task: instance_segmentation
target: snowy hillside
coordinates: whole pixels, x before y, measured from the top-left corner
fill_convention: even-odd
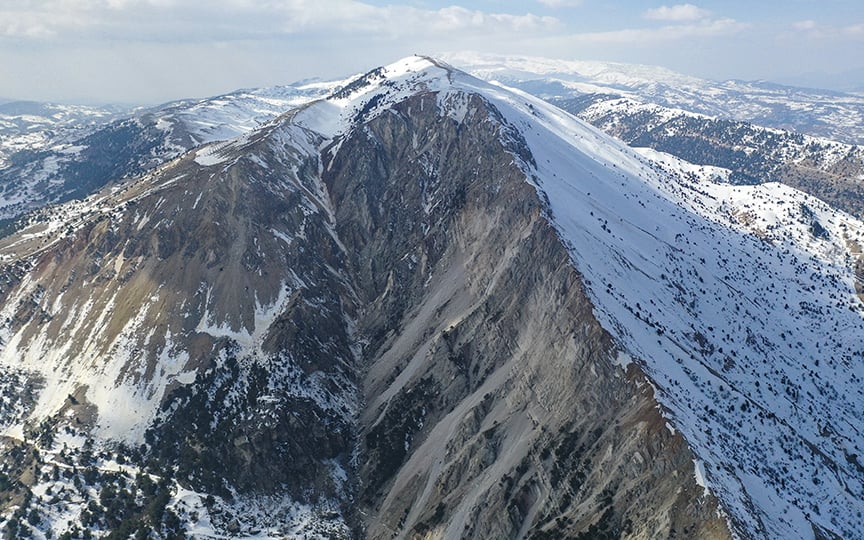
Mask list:
[[[748,156],[761,153],[771,155],[776,161],[794,165],[807,161],[814,162],[815,166],[828,170],[851,154],[862,153],[860,146],[842,143],[821,137],[810,136],[773,128],[760,127],[752,124],[730,123],[730,129],[737,129],[736,137],[730,135],[725,143]],[[649,132],[661,128],[671,131],[688,122],[710,124],[713,129],[704,134],[707,138],[715,136],[716,126],[722,123],[712,117],[643,102],[629,98],[591,100],[579,108],[578,116],[605,131],[606,124],[627,123],[633,118],[643,119],[639,126],[626,126],[634,131]]]
[[[579,98],[554,99],[550,102],[636,148],[645,147],[672,154],[694,164],[726,168],[730,169],[729,182],[733,184],[748,185],[778,182],[811,194],[833,206],[860,218],[864,215],[864,148],[830,140],[777,129],[757,126],[751,123],[718,119],[677,109],[671,109],[626,98],[592,95]]]
[[[588,94],[602,94],[612,97],[627,97],[635,100],[717,117],[752,122],[759,125],[790,130],[853,144],[864,143],[864,99],[859,95],[777,85],[765,82],[731,81],[715,82],[676,73],[661,67],[602,62],[558,60],[521,56],[504,56],[465,52],[441,55],[443,59],[485,80],[496,81],[527,91],[544,99],[581,96]]]
[[[81,137],[95,127],[106,123],[125,113],[122,109],[109,107],[92,107],[16,101],[0,104],[0,169],[4,166],[7,158],[12,154],[21,150],[38,151],[48,146]]]
[[[532,110],[509,95],[501,100],[540,120],[543,130],[525,121],[524,130],[536,162],[536,183],[549,199],[552,217],[589,284],[600,317],[630,355],[636,358],[656,384],[659,398],[704,463],[697,466],[710,488],[725,502],[741,530],[777,538],[808,537],[806,520],[849,538],[864,525],[860,517],[864,472],[857,460],[862,448],[864,362],[859,345],[864,335],[861,300],[856,296],[854,267],[860,251],[862,224],[793,189],[775,184],[752,187],[734,187],[722,184],[722,175],[657,155],[638,156],[551,108],[535,102]]]
[[[339,88],[345,81],[334,81],[305,83],[295,86],[282,86],[245,90],[195,101],[186,100],[164,105],[140,115],[147,120],[154,119],[170,140],[180,145],[184,149],[211,142],[232,139],[249,132],[292,108],[322,97]]]
[[[194,152],[133,179],[125,179],[82,201],[48,206],[30,216],[23,232],[0,240],[3,276],[18,287],[4,287],[3,312],[11,315],[0,331],[0,390],[5,394],[0,413],[0,461],[16,463],[15,445],[28,445],[40,459],[32,467],[24,502],[12,500],[0,522],[8,530],[15,507],[28,506],[36,539],[65,531],[77,537],[81,527],[101,537],[116,529],[140,527],[164,538],[181,529],[198,538],[236,536],[271,538],[302,536],[345,538],[347,533],[337,500],[344,497],[342,458],[354,397],[343,331],[341,310],[330,305],[342,289],[337,277],[319,276],[320,259],[298,255],[307,252],[329,257],[325,219],[300,189],[297,171],[309,155],[297,152],[307,133],[287,128],[272,140],[256,146],[248,136],[214,146],[231,153],[232,174],[225,174],[208,146],[201,150],[203,166]],[[17,326],[20,307],[41,303],[36,332]],[[291,313],[322,332],[320,338],[307,332],[297,341],[279,335],[295,331],[287,318]],[[50,253],[64,253],[62,266],[32,267],[33,261]],[[209,454],[218,455],[218,476],[212,472],[202,488],[199,469],[215,463]],[[320,356],[333,363],[318,370],[298,361]],[[156,458],[131,462],[147,442]],[[246,461],[251,446],[263,448],[251,464]],[[295,422],[295,416],[320,422],[312,428]],[[189,490],[190,475],[199,481],[199,491]],[[298,447],[316,450],[303,460]],[[11,490],[3,475],[0,490]],[[174,399],[171,411],[159,407]],[[190,459],[190,451],[209,455]],[[112,505],[116,493],[123,506]],[[239,200],[236,211],[224,211]],[[226,456],[235,451],[236,464]]]

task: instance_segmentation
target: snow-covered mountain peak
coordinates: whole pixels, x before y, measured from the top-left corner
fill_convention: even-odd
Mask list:
[[[520,123],[527,126],[540,109],[547,110],[553,118],[558,110],[535,97],[515,89],[503,87],[498,83],[485,81],[440,60],[426,56],[411,56],[371,71],[345,85],[325,99],[314,102],[291,115],[291,122],[316,132],[328,140],[332,140],[392,109],[394,105],[419,94],[434,93],[440,114],[461,122],[471,110],[466,96],[480,96],[483,100],[496,99],[518,110],[520,115],[527,115]],[[600,136],[600,132],[586,123],[575,120],[581,130]]]
[[[850,537],[864,528],[859,512],[864,495],[864,397],[862,393],[864,324],[860,279],[864,223],[782,184],[731,186],[725,169],[693,166],[661,153],[634,150],[535,96],[473,77],[434,59],[415,56],[375,69],[330,94],[232,140],[198,147],[178,160],[80,204],[51,209],[19,234],[0,243],[11,285],[5,289],[0,365],[40,375],[55,392],[35,401],[35,412],[7,418],[6,434],[23,436],[25,424],[61,413],[71,397],[97,408],[94,433],[139,444],[149,425],[170,417],[158,408],[167,392],[220,373],[200,368],[217,357],[216,367],[255,366],[259,377],[282,376],[280,400],[267,393],[246,401],[232,389],[214,411],[248,401],[266,413],[273,403],[311,403],[339,426],[349,426],[362,400],[353,399],[354,361],[359,357],[350,316],[365,309],[362,298],[382,305],[394,298],[400,277],[369,260],[345,262],[360,252],[345,247],[346,236],[368,248],[357,224],[388,229],[384,250],[402,241],[408,252],[391,253],[413,271],[429,261],[411,251],[426,241],[434,248],[435,223],[428,216],[466,203],[467,196],[445,189],[455,177],[469,187],[484,181],[481,197],[497,197],[497,173],[505,173],[529,195],[536,204],[535,220],[552,225],[584,282],[596,316],[624,357],[633,359],[650,379],[665,414],[699,459],[692,473],[723,503],[733,529],[746,538]],[[414,191],[416,207],[405,216],[385,215],[370,184],[387,180]],[[465,318],[456,313],[444,334],[420,321],[413,336],[431,340],[415,362],[423,362],[436,346],[455,346]],[[479,143],[457,139],[467,125],[483,136],[483,147],[449,160],[453,147]],[[381,379],[406,384],[417,366],[411,358],[409,366],[392,364]],[[468,264],[458,256],[445,280],[458,281]],[[443,299],[424,308],[430,321],[450,308]],[[394,394],[385,394],[373,416],[384,415]],[[403,435],[393,448],[407,453],[414,441]],[[395,331],[387,318],[380,345]],[[483,221],[471,225],[484,236],[490,227]],[[354,285],[371,282],[363,298]],[[581,340],[567,330],[558,341]],[[477,323],[495,328],[497,318]],[[402,343],[392,353],[401,363]],[[306,340],[311,328],[324,332]],[[393,165],[386,176],[375,169]]]
[[[502,126],[516,130],[532,159],[521,161],[527,178],[549,204],[549,213],[594,299],[596,314],[624,351],[637,360],[655,384],[658,399],[699,458],[699,476],[728,507],[734,528],[742,534],[773,538],[808,537],[802,530],[837,531],[846,536],[864,527],[856,511],[864,492],[864,472],[858,460],[864,449],[862,426],[864,364],[858,344],[864,341],[864,305],[859,297],[856,274],[864,238],[864,224],[810,196],[783,185],[733,186],[725,183],[729,171],[690,165],[665,154],[635,151],[568,114],[524,92],[484,82],[431,60],[415,58],[370,73],[357,87],[326,101],[331,120],[319,124],[329,137],[374,116],[418,92],[438,92],[438,103],[453,103],[458,95],[478,95],[500,113]],[[438,112],[458,120],[449,104]]]
[[[292,120],[331,139],[348,130],[353,126],[372,119],[395,103],[420,92],[440,91],[450,86],[453,69],[431,58],[415,55],[375,69],[350,81],[325,99],[311,104],[295,116]]]

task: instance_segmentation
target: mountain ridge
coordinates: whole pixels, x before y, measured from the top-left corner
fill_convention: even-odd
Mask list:
[[[73,107],[60,107],[61,111],[72,110],[71,120],[51,122],[41,117],[16,131],[16,118],[0,116],[0,183],[4,192],[0,201],[0,220],[12,223],[21,216],[44,205],[82,198],[123,177],[139,175],[195,147],[209,142],[229,140],[248,132],[296,106],[326,94],[339,87],[344,81],[314,82],[296,87],[287,86],[237,91],[204,99],[182,100],[120,114],[86,108],[80,113]],[[86,114],[87,125],[82,125],[81,114]],[[36,104],[52,110],[53,105]]]
[[[134,118],[106,124],[96,120],[88,130],[70,130],[59,123],[25,136],[15,136],[11,131],[0,135],[0,160],[6,159],[5,167],[0,168],[0,184],[5,186],[1,214],[9,231],[17,225],[11,220],[41,205],[85,196],[116,178],[140,173],[201,143],[227,139],[245,132],[295,106],[347,84],[356,76],[343,81],[298,83],[287,87],[242,90],[202,100],[182,100],[135,112]],[[538,58],[512,57],[493,59],[463,54],[454,56],[475,64],[475,72],[484,77],[493,77],[498,73],[513,84],[571,110],[584,107],[575,103],[586,99],[599,100],[604,93],[617,92],[636,107],[651,108],[650,102],[667,103],[661,95],[649,90],[659,83],[671,91],[679,83],[706,96],[723,94],[723,90],[698,79],[651,67],[591,62],[568,62]],[[788,92],[774,99],[813,117],[815,122],[831,121],[824,108],[813,109],[804,98],[789,96]],[[564,86],[580,69],[588,71],[582,78],[595,85],[578,90]],[[762,123],[790,128],[778,114],[769,113]],[[810,178],[793,179],[792,186],[810,188],[814,185]],[[702,110],[688,106],[689,102],[672,97],[673,105],[695,111]],[[614,114],[628,123],[640,120],[621,111]],[[606,95],[607,107],[621,97],[617,95]],[[614,126],[606,131],[617,136],[627,136]],[[774,171],[756,171],[773,180]],[[736,117],[731,109],[720,116]],[[833,197],[831,203],[842,202],[842,198]],[[521,65],[525,68],[520,72],[513,72]],[[748,170],[743,173],[752,176],[754,171]],[[578,98],[567,98],[575,92]],[[687,160],[692,156],[679,154]]]
[[[816,196],[838,208],[861,218],[862,196],[859,179],[864,173],[864,153],[860,147],[829,140],[746,123],[718,119],[692,113],[605,95],[593,95],[574,99],[552,100],[554,104],[576,115],[636,148],[645,147],[672,154],[690,163],[723,168],[731,171],[729,183],[751,185],[770,182],[781,182]]]

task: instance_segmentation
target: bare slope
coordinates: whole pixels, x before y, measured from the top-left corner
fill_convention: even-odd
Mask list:
[[[158,497],[138,482],[137,503],[113,510],[101,493],[118,491],[132,479],[102,474],[125,462],[132,478],[142,469],[166,482],[178,499],[191,489],[188,511],[210,523],[205,529],[247,531],[211,503],[203,508],[206,493],[218,496],[233,508],[265,507],[263,516],[244,509],[244,527],[274,526],[273,535],[317,528],[308,521],[321,512],[335,515],[323,529],[340,535],[339,504],[346,498],[345,471],[351,451],[356,403],[354,359],[346,313],[352,309],[350,288],[340,273],[342,252],[330,226],[328,204],[318,181],[317,147],[322,137],[285,123],[229,145],[189,154],[140,179],[128,181],[80,204],[51,208],[27,230],[4,241],[3,379],[38,382],[39,390],[2,419],[6,436],[31,441],[49,476],[25,482],[37,496],[32,504],[44,514],[42,523],[66,530],[68,518],[95,531],[161,529],[160,517],[139,517],[135,508],[149,508]],[[50,493],[62,489],[65,480],[52,477],[52,462],[93,470],[86,483],[96,489],[71,502],[72,511],[58,514]],[[97,462],[65,453],[69,445],[81,452],[94,446],[112,449]],[[91,520],[88,505],[93,498],[109,517]]]

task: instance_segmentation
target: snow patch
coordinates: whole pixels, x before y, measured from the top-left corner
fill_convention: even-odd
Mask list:
[[[693,459],[694,467],[694,477],[697,484],[703,488],[705,496],[710,492],[708,481],[706,479],[704,468],[704,463],[698,459]]]
[[[223,143],[216,143],[204,147],[196,151],[194,161],[200,165],[205,166],[213,166],[223,163],[229,159],[229,154],[224,151],[226,145]]]

